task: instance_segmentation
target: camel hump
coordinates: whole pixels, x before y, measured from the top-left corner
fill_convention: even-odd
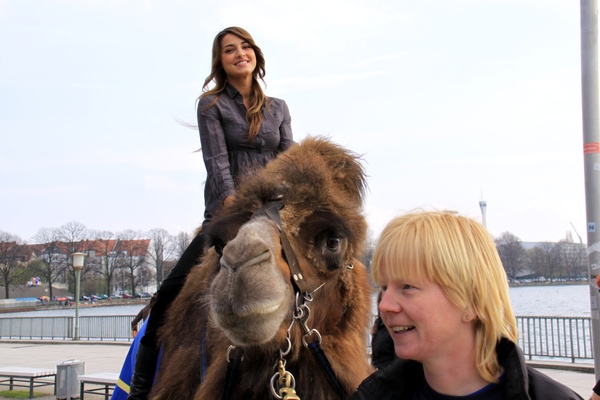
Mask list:
[[[361,156],[333,142],[328,138],[321,136],[309,136],[289,149],[273,162],[286,163],[302,173],[303,167],[310,169],[306,173],[313,175],[312,181],[317,182],[316,175],[318,174],[320,178],[326,178],[340,190],[353,199],[362,203],[367,188],[366,175],[362,163]],[[296,173],[286,173],[285,177],[298,176],[298,181],[307,179],[305,177]],[[317,168],[318,164],[322,164],[322,169]]]

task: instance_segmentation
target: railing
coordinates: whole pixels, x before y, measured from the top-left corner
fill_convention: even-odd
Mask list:
[[[71,316],[61,316],[57,317],[16,317],[0,318],[0,339],[38,339],[42,340],[53,339],[60,339],[65,340],[74,338],[75,317]],[[120,315],[118,316],[79,316],[79,336],[81,340],[97,340],[128,341],[132,340],[131,331],[131,321],[135,316]]]
[[[572,363],[585,360],[593,360],[592,331],[591,317],[537,316],[517,316],[517,323],[519,331],[519,344],[528,360],[537,359],[568,360]]]
[[[523,350],[525,357],[531,360],[544,360],[568,361],[572,363],[593,361],[592,332],[591,317],[539,316],[517,316],[517,323],[519,331],[519,345]],[[65,340],[74,338],[74,317],[18,317],[0,318],[0,339],[61,339]],[[131,322],[134,315],[118,316],[85,316],[79,317],[79,335],[81,340],[98,340],[131,341]]]

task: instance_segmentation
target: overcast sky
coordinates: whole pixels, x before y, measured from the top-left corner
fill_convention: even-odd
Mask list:
[[[205,173],[197,131],[184,125],[196,123],[195,101],[210,70],[211,44],[216,33],[229,25],[246,27],[266,55],[266,94],[287,100],[296,141],[310,135],[323,135],[363,156],[369,187],[365,210],[374,237],[393,216],[418,207],[455,210],[481,221],[480,199],[487,200],[487,227],[495,237],[509,230],[523,241],[559,241],[569,232],[586,240],[581,90],[579,1],[567,0],[360,0],[255,0],[251,1],[209,0],[0,0],[0,229],[29,240],[41,228],[59,227],[74,220],[91,229],[108,231],[166,229],[172,233],[193,231],[202,221]]]

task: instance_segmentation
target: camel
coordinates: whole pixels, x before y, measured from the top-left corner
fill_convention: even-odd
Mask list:
[[[163,353],[156,383],[151,394],[151,399],[308,399],[317,400],[346,398],[373,371],[368,359],[367,347],[371,314],[372,289],[366,268],[359,260],[364,250],[367,226],[362,207],[366,183],[360,157],[325,138],[309,137],[280,155],[265,167],[238,184],[235,203],[222,209],[203,231],[207,243],[201,263],[192,269],[181,292],[169,310],[161,333]]]

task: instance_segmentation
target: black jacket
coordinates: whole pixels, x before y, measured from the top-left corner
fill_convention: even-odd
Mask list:
[[[511,341],[502,339],[495,348],[498,358],[506,373],[505,378],[505,384],[508,400],[583,400],[580,396],[569,388],[534,369],[526,365],[522,351]],[[381,370],[377,371],[363,381],[357,390],[352,396],[350,400],[396,400],[411,399],[416,388],[420,386],[424,378],[422,365],[414,361],[395,359],[391,364]]]

